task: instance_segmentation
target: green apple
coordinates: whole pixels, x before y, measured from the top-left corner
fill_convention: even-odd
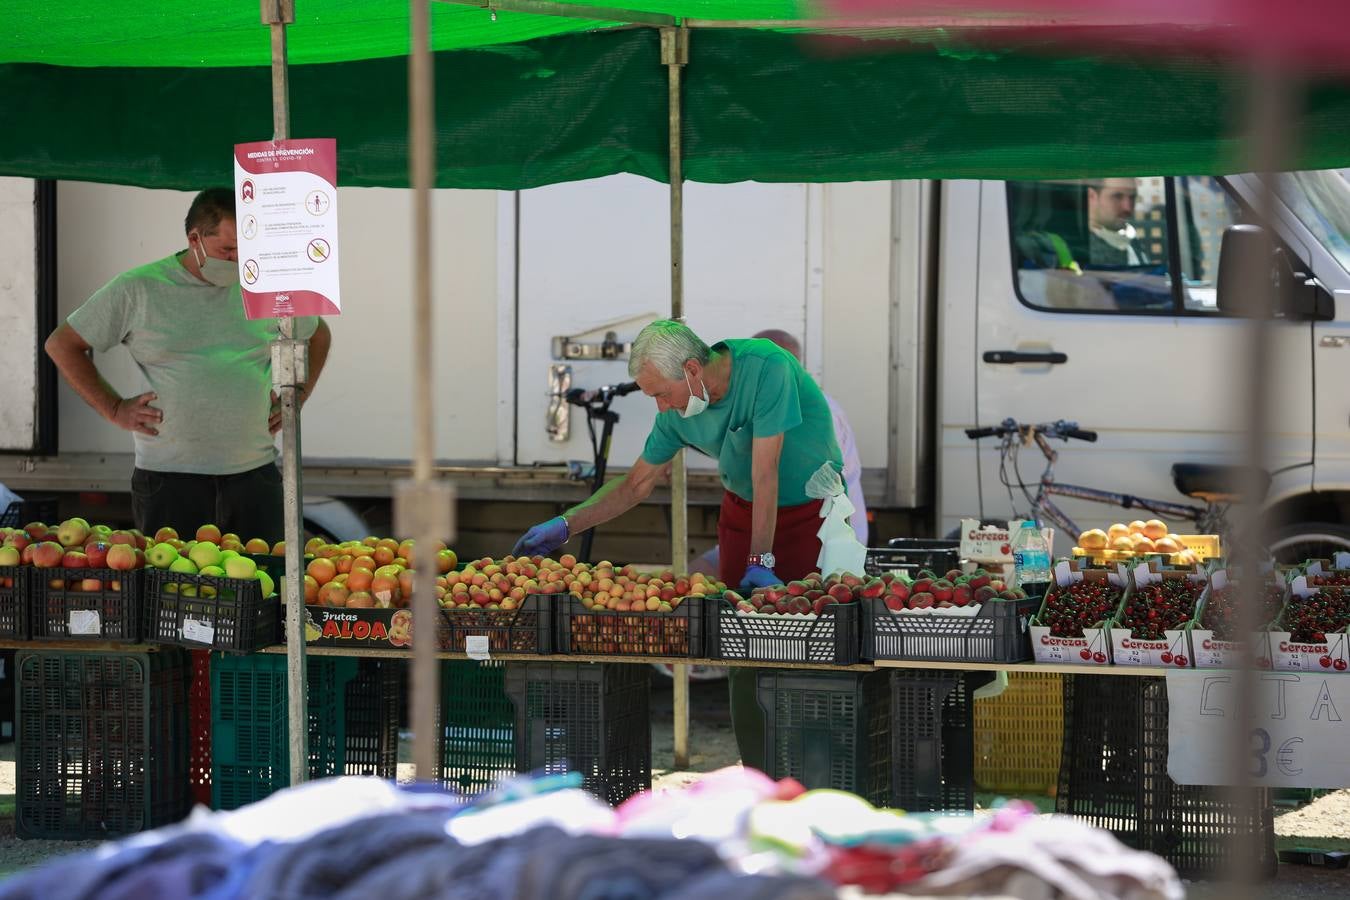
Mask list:
[[[11,546],[0,547],[0,567],[20,566],[21,558],[21,553],[18,548]]]
[[[275,587],[272,579],[265,569],[257,569],[256,574],[261,586],[261,591],[264,598],[272,596],[275,590]]]
[[[221,562],[221,550],[215,545],[208,542],[198,542],[189,550],[188,555],[199,569],[211,566],[219,566]]]
[[[253,579],[257,572],[257,565],[252,559],[236,554],[224,562],[224,571],[228,577],[236,579]]]
[[[232,549],[221,550],[221,561],[219,565],[224,566],[226,561],[232,558],[235,558],[241,556],[238,552]]]
[[[189,558],[180,556],[170,564],[169,569],[171,571],[183,574],[192,575],[198,574],[198,566]]]
[[[153,566],[160,569],[169,569],[174,561],[180,558],[178,551],[172,545],[165,543],[160,543],[152,546],[146,553],[146,559]]]
[[[204,576],[221,577],[225,577],[226,573],[224,569],[216,565],[209,565],[201,568],[199,574]]]

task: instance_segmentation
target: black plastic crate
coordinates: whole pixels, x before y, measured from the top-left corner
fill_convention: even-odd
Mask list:
[[[972,810],[974,803],[974,689],[993,679],[993,673],[928,672],[899,670],[891,673],[891,720],[893,724],[891,754],[893,765],[893,806],[913,812],[940,810]]]
[[[889,541],[886,548],[868,548],[864,568],[866,574],[877,575],[898,571],[903,572],[912,577],[920,570],[929,569],[940,577],[949,571],[960,568],[960,542],[945,539],[907,538],[896,538]]]
[[[1274,845],[1273,812],[1268,791],[1255,789],[1250,804],[1234,805],[1226,788],[1175,784],[1167,774],[1168,736],[1168,706],[1165,678],[1118,678],[1065,676],[1064,681],[1064,742],[1056,804],[1057,812],[1074,815],[1115,834],[1125,845],[1162,855],[1185,878],[1215,877],[1234,867],[1234,834],[1254,835],[1261,849],[1258,864],[1265,877],[1273,876],[1277,863]]]
[[[184,574],[160,569],[149,569],[144,572],[144,637],[146,642],[238,653],[247,653],[280,643],[280,604],[277,597],[263,599],[261,584],[258,580]]]
[[[519,607],[513,610],[495,609],[441,609],[444,622],[442,648],[456,652],[467,652],[466,644],[469,637],[487,637],[487,652],[494,654],[548,655],[554,652],[554,618],[556,601],[552,596],[530,595],[523,598]]]
[[[783,669],[756,670],[756,700],[763,713],[766,771],[773,779],[792,777],[809,789],[833,789],[855,793],[877,806],[890,806],[892,732],[889,672],[799,672]]]
[[[861,649],[860,624],[861,613],[858,602],[831,605],[823,615],[815,616],[757,614],[739,614],[725,598],[709,598],[707,602],[707,656],[714,659],[812,663],[848,665],[859,662]]]
[[[211,660],[211,697],[212,807],[219,810],[234,809],[262,799],[290,784],[289,725],[286,657],[274,654],[241,656],[216,653]],[[344,705],[347,685],[356,676],[356,659],[315,657],[307,660],[308,738],[309,778],[316,779],[342,774],[345,769]]]
[[[505,684],[515,708],[515,743],[517,771],[550,773],[581,772],[586,789],[614,805],[651,786],[651,740],[649,710],[649,666],[628,664],[513,662],[507,664]]]
[[[866,660],[908,660],[998,662],[1017,662],[1032,659],[1032,650],[1029,635],[1029,621],[1039,608],[1041,597],[1022,600],[987,600],[976,615],[945,615],[940,612],[920,613],[893,613],[880,598],[862,599],[862,658]]]
[[[143,570],[124,570],[57,567],[33,570],[32,576],[30,621],[32,641],[112,641],[137,642],[141,636],[141,602]],[[70,587],[73,583],[96,579],[103,585],[101,590],[88,591]]]
[[[211,743],[211,652],[206,650],[188,651],[191,658],[191,678],[188,697],[189,745],[189,788],[194,803],[210,808],[211,802],[212,750]]]
[[[441,697],[436,780],[461,794],[471,796],[493,788],[500,779],[512,777],[518,771],[515,744],[515,708],[505,689],[505,664],[500,662],[455,661],[442,661]]]
[[[397,777],[399,696],[407,677],[406,660],[359,659],[356,676],[346,685],[344,723],[345,740],[343,770],[345,774],[373,776],[391,780]]]
[[[59,517],[59,504],[57,498],[26,498],[19,501],[12,501],[4,510],[0,510],[0,527],[21,528],[29,523],[36,522],[53,525]]]
[[[0,744],[12,742],[16,736],[16,701],[17,687],[16,650],[2,650],[0,654]]]
[[[11,567],[0,567],[0,638],[26,640],[31,637],[30,614],[33,601],[32,594],[36,570],[29,566],[20,565]]]
[[[147,653],[21,651],[18,656],[18,704],[16,832],[20,837],[55,839],[105,839],[177,822],[189,811],[187,693],[190,669],[183,651],[168,649]]]
[[[705,597],[687,597],[671,612],[626,612],[604,609],[587,609],[579,598],[569,597],[555,601],[558,621],[557,652],[563,654],[621,656],[701,658],[705,652]]]

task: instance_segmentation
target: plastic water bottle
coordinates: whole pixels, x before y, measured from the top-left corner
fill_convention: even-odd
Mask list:
[[[1014,561],[1014,576],[1015,586],[1025,588],[1032,584],[1043,584],[1051,580],[1050,556],[1050,547],[1039,527],[1032,520],[1024,520],[1013,538],[1012,546]]]

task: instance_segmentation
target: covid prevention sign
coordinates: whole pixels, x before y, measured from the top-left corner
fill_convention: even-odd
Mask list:
[[[1257,691],[1253,699],[1244,755],[1253,784],[1260,787],[1334,788],[1350,786],[1350,720],[1350,676],[1318,673],[1262,671],[1255,674]],[[1226,768],[1233,740],[1236,674],[1228,670],[1173,671],[1167,675],[1169,710],[1169,743],[1168,774],[1179,784],[1223,784],[1229,781]]]
[[[340,313],[338,234],[338,206],[335,139],[307,139],[236,144],[234,160],[240,286],[247,318],[279,318],[307,315],[335,315]]]

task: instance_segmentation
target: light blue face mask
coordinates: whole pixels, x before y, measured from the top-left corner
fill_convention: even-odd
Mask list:
[[[705,382],[700,378],[703,397],[695,396],[692,391],[692,384],[686,371],[686,382],[690,391],[690,396],[687,405],[681,412],[682,418],[691,418],[705,411],[709,404],[709,397]]]
[[[238,263],[211,257],[205,253],[204,244],[199,257],[197,247],[190,245],[195,260],[198,264],[202,279],[215,286],[222,287],[228,287],[239,283]],[[201,245],[201,236],[198,234],[198,241]]]

